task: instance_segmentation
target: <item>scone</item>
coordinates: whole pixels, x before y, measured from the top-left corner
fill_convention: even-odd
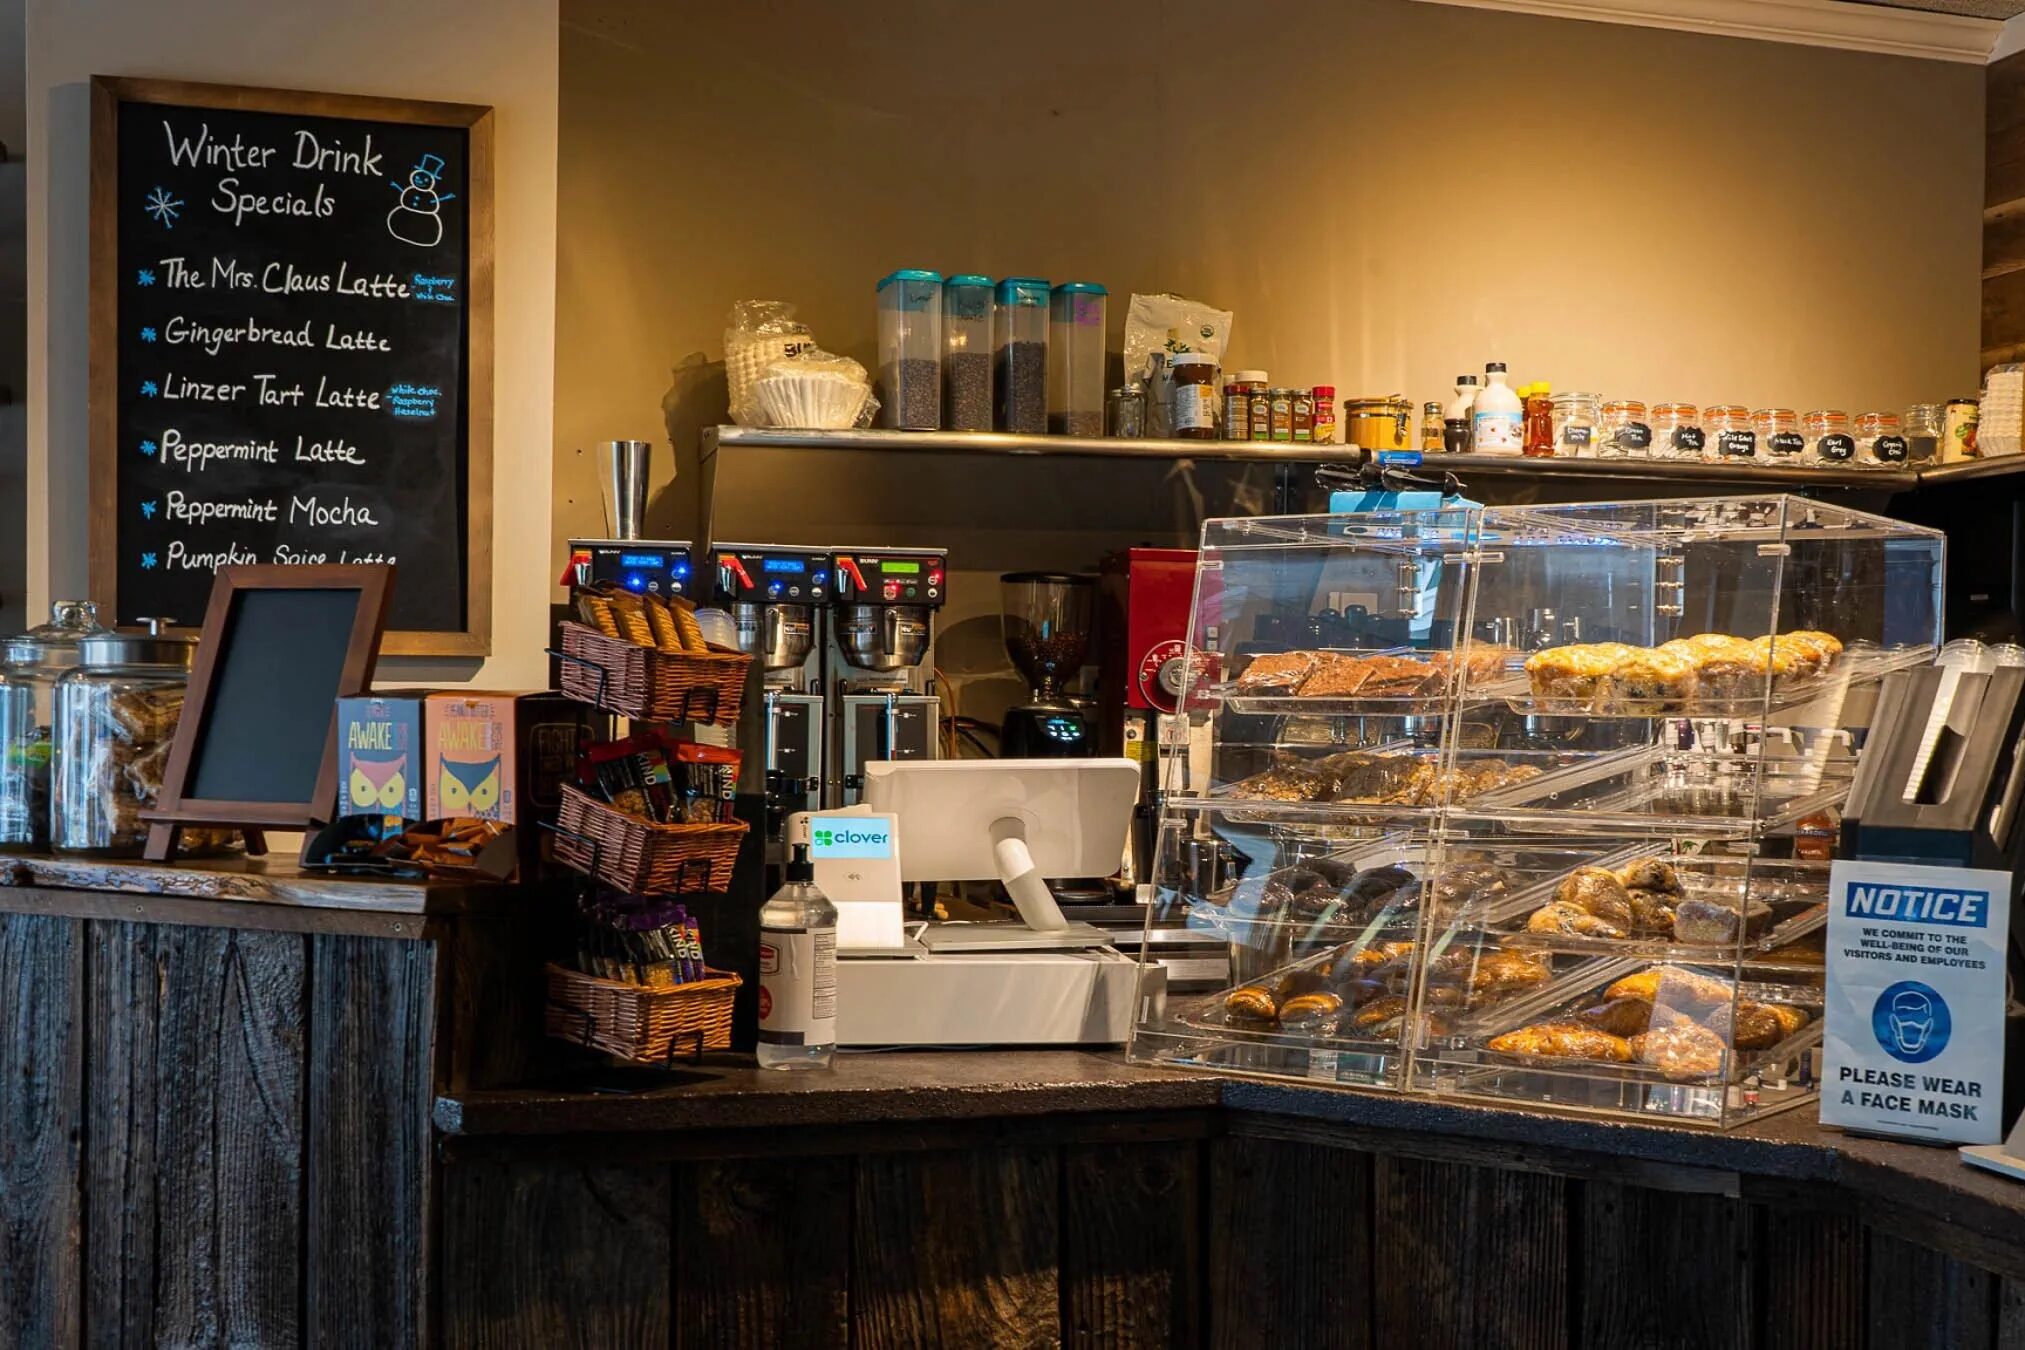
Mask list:
[[[1637,1061],[1657,1069],[1669,1077],[1702,1078],[1722,1071],[1725,1047],[1720,1036],[1706,1028],[1692,1023],[1676,1023],[1655,1027],[1630,1039],[1630,1046]]]

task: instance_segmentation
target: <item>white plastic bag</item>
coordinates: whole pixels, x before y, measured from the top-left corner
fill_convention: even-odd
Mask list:
[[[1205,352],[1217,358],[1219,366],[1228,343],[1233,314],[1174,294],[1142,295],[1134,293],[1130,301],[1124,335],[1124,373],[1126,381],[1148,381],[1148,353],[1162,349],[1171,355],[1180,352]]]

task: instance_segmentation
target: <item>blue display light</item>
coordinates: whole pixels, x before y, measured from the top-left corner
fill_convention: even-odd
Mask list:
[[[645,578],[641,575],[636,573],[627,575],[626,584],[630,590],[639,591],[644,590],[645,584]]]

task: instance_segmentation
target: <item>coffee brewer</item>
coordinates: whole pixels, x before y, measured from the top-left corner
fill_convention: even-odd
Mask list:
[[[864,764],[869,761],[938,758],[941,720],[933,657],[935,616],[946,600],[947,553],[940,549],[838,549],[833,552],[836,585],[829,627],[828,688],[831,696],[829,746],[832,767],[828,806],[855,806],[862,794]]]
[[[611,583],[639,593],[662,596],[685,596],[691,593],[692,574],[691,545],[686,541],[622,539],[570,539],[570,561],[561,582],[572,589]]]
[[[715,600],[733,615],[739,648],[754,657],[758,683],[757,698],[749,696],[740,734],[745,755],[739,791],[763,793],[767,803],[770,838],[789,813],[820,809],[825,803],[827,721],[823,669],[823,632],[836,569],[829,551],[798,546],[722,543],[713,549]]]

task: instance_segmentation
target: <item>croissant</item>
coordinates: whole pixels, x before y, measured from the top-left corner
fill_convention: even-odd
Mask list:
[[[1486,1045],[1491,1051],[1519,1056],[1573,1058],[1607,1062],[1628,1063],[1632,1058],[1630,1044],[1626,1039],[1577,1022],[1558,1022],[1532,1025],[1494,1037]]]

